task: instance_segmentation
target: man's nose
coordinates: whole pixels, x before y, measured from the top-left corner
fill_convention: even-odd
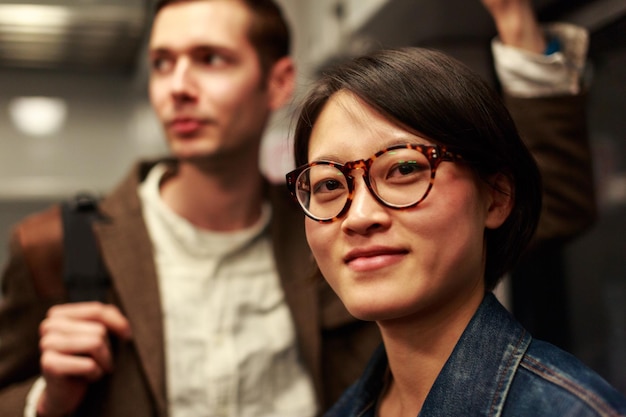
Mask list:
[[[193,72],[192,62],[188,58],[184,57],[177,60],[172,76],[171,83],[171,88],[172,94],[176,97],[182,96],[185,97],[191,97],[195,96],[196,87]]]

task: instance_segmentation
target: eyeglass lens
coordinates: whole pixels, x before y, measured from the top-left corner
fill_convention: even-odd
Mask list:
[[[428,191],[431,181],[431,168],[428,158],[418,150],[402,148],[388,151],[372,159],[369,169],[369,189],[387,206],[398,208],[410,206],[420,201]],[[313,217],[321,220],[333,218],[341,212],[350,198],[351,182],[353,178],[347,178],[338,166],[320,162],[302,171],[296,181],[296,196],[302,207]],[[351,168],[351,164],[347,163],[346,167]],[[350,172],[345,167],[343,171]]]

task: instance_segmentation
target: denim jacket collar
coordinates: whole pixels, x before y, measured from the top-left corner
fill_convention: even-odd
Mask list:
[[[436,380],[427,397],[419,416],[429,416],[433,410],[439,415],[471,415],[496,416],[501,413],[507,393],[520,363],[531,341],[531,336],[508,312],[497,300],[493,294],[489,293],[485,297],[460,339]],[[489,334],[484,334],[485,330],[489,330]]]
[[[484,299],[462,335],[431,389],[420,412],[419,417],[434,415],[458,416],[467,415],[497,416],[501,413],[507,393],[519,364],[531,341],[531,337],[497,300],[490,292]],[[388,364],[384,347],[381,345],[374,355],[360,381],[350,389],[358,393],[350,415],[367,416],[374,416],[378,398],[383,389],[384,377]],[[489,334],[485,335],[485,329],[489,329]]]

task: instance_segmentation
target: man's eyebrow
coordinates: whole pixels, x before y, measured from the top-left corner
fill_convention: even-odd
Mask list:
[[[206,53],[204,52],[222,53],[226,54],[232,52],[231,48],[220,46],[213,45],[209,44],[195,44],[197,45],[192,45],[181,50],[179,50],[176,48],[165,46],[157,46],[149,48],[149,53],[172,53],[176,52],[191,53]]]
[[[171,53],[171,49],[170,49],[166,47],[153,47],[155,48],[150,47],[148,50],[148,53],[152,55],[165,54]]]

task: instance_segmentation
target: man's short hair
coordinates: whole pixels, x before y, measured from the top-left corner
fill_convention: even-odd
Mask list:
[[[278,4],[273,0],[231,0],[234,1],[239,1],[250,9],[252,16],[252,21],[248,35],[249,40],[257,52],[262,70],[267,73],[274,63],[280,59],[290,54],[291,43],[289,26]],[[155,6],[155,16],[165,7],[172,4],[195,1],[212,1],[210,0],[158,0]]]

